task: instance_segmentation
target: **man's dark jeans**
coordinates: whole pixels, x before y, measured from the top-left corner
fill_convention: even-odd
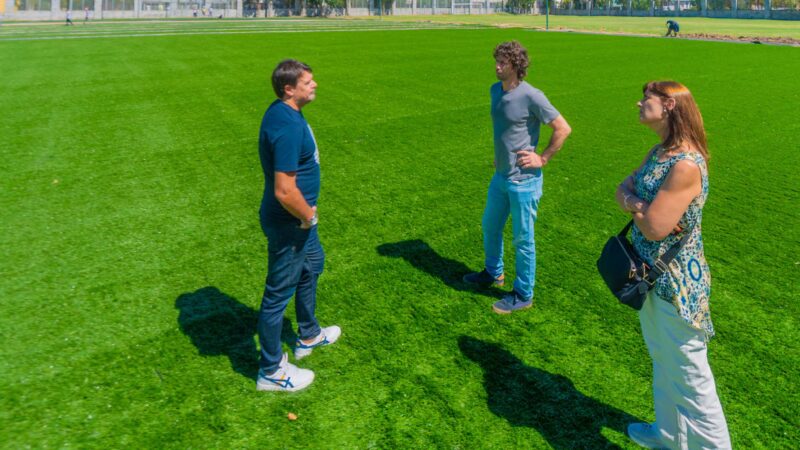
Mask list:
[[[319,240],[316,226],[304,231],[295,224],[271,225],[262,227],[268,239],[268,272],[258,320],[258,334],[261,347],[260,368],[269,375],[277,370],[282,356],[281,335],[284,312],[292,296],[296,293],[296,300],[295,304],[299,338],[305,340],[315,338],[321,331],[315,315],[317,279],[323,270],[325,255]]]

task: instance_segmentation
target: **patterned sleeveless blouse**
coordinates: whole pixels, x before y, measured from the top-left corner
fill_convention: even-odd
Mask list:
[[[654,149],[642,169],[635,174],[634,181],[637,196],[648,202],[652,202],[671,169],[680,160],[690,160],[697,164],[701,172],[701,193],[694,198],[679,222],[681,229],[691,232],[689,239],[675,258],[669,265],[669,270],[657,280],[655,289],[658,296],[674,305],[685,322],[697,329],[705,331],[708,339],[714,335],[714,328],[710,317],[709,302],[711,283],[709,268],[705,258],[702,237],[702,210],[708,194],[708,175],[706,161],[701,154],[694,152],[685,152],[671,157],[665,161],[658,162],[657,153]],[[649,265],[681,238],[682,234],[671,234],[661,241],[648,241],[634,223],[632,230],[632,243],[635,249]]]

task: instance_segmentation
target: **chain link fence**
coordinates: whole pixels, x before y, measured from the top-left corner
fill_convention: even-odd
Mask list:
[[[168,18],[189,17],[204,18],[308,16],[306,17],[410,15],[463,14],[489,14],[503,12],[518,14],[544,14],[546,0],[0,0],[0,15],[6,19],[41,20],[65,20],[67,11],[73,11],[72,20],[85,20],[131,18]],[[551,0],[549,4],[551,14],[599,16],[644,16],[752,18],[800,20],[800,0]]]

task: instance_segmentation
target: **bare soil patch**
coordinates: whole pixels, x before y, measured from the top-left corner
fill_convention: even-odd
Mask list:
[[[793,46],[800,46],[800,40],[787,37],[764,37],[742,36],[735,36],[707,33],[686,33],[688,34],[683,34],[679,37],[694,39],[706,40],[725,41],[748,42],[759,44],[788,45]]]

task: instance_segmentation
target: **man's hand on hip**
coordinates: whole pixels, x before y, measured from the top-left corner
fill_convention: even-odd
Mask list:
[[[524,169],[531,169],[540,168],[544,166],[547,162],[540,155],[536,153],[532,150],[521,150],[516,153],[517,155],[517,165]]]

